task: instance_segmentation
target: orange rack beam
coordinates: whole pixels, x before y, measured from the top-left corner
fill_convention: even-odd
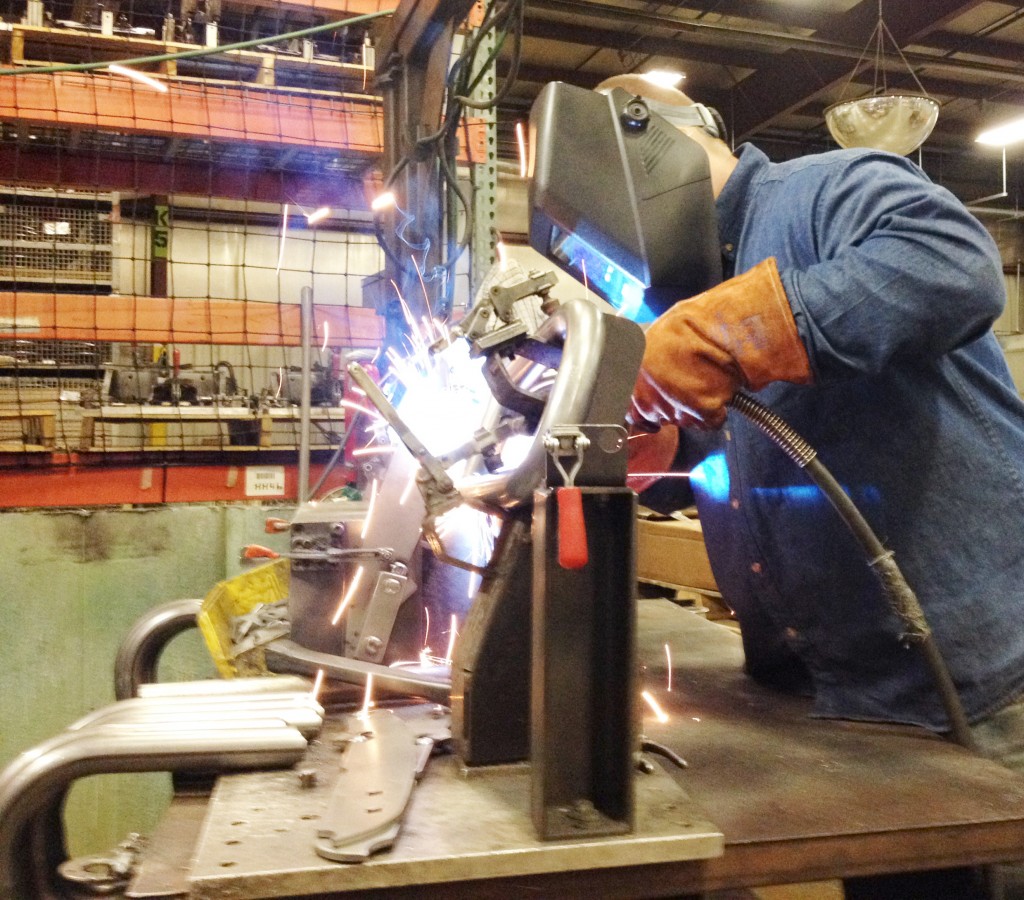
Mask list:
[[[112,295],[108,296],[23,292],[0,292],[0,338],[18,338],[238,345],[298,346],[300,335],[300,306],[275,302]],[[317,304],[314,313],[318,329],[328,322],[331,342],[351,347],[376,347],[383,337],[382,319],[370,308]]]
[[[73,457],[51,467],[35,469],[0,468],[3,489],[0,493],[0,509],[134,504],[145,505],[192,502],[241,501],[259,499],[296,500],[298,491],[297,465],[284,463],[285,489],[283,496],[255,498],[245,494],[245,463],[205,465],[84,465]],[[351,478],[351,471],[337,466],[329,474],[323,487],[324,492],[343,485]],[[310,483],[315,483],[324,471],[324,463],[310,464]],[[261,462],[260,467],[282,464]]]
[[[375,97],[346,95],[339,97],[284,92],[252,86],[230,86],[166,81],[168,91],[164,94],[123,78],[78,73],[38,74],[27,73],[0,78],[0,118],[38,125],[172,137],[254,142],[263,144],[337,150],[356,155],[375,156],[381,153],[383,134],[381,102]]]

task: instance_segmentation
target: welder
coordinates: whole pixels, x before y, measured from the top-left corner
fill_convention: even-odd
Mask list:
[[[677,90],[624,74],[597,86],[618,111],[610,118],[627,134],[645,127],[648,112],[672,122],[707,162],[706,217],[716,224],[724,278],[706,291],[676,293],[676,303],[631,305],[655,319],[646,330],[646,350],[628,418],[638,434],[631,442],[632,471],[691,473],[640,485],[646,505],[668,510],[696,501],[717,583],[740,623],[748,672],[758,680],[814,695],[814,715],[844,719],[907,723],[944,733],[950,727],[922,658],[902,641],[904,630],[856,544],[822,496],[780,450],[727,405],[739,389],[753,392],[808,440],[890,549],[921,601],[982,752],[1024,769],[1024,555],[1017,543],[1024,532],[1024,407],[991,327],[1007,299],[999,254],[990,235],[957,199],[904,157],[866,149],[832,151],[775,164],[749,143],[734,153],[723,139],[721,120]],[[848,885],[848,896],[916,896],[930,888],[882,881]],[[610,228],[597,210],[595,219],[570,223],[596,246]],[[937,895],[971,896],[969,885],[956,886],[945,872]],[[656,153],[649,140],[631,177],[641,177]],[[678,253],[686,256],[692,236],[677,234]]]

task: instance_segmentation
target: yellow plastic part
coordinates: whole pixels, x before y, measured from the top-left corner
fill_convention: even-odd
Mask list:
[[[288,596],[290,575],[290,560],[279,559],[272,562],[218,583],[204,598],[197,622],[218,671],[226,678],[271,674],[266,665],[263,648],[257,647],[241,655],[236,655],[233,648],[231,622],[233,618],[250,612],[260,604],[276,602]]]

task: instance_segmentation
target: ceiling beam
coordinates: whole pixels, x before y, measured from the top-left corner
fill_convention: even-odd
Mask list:
[[[790,4],[774,2],[767,0],[717,0],[713,4],[684,0],[672,4],[674,10],[701,14],[700,18],[711,13],[717,16],[734,16],[748,20],[761,21],[777,26],[794,27],[815,30],[825,25],[832,17],[830,13],[817,12],[808,8],[807,4]],[[535,12],[551,9],[549,4],[543,0],[533,0],[527,4],[526,13],[528,17]],[[709,5],[713,5],[713,10],[708,10]]]
[[[772,64],[777,55],[748,47],[740,49],[696,41],[691,33],[681,31],[674,35],[656,37],[649,30],[627,31],[620,27],[603,28],[594,26],[584,26],[549,19],[527,18],[524,22],[524,36],[587,46],[629,51],[635,53],[673,57],[682,61],[699,62],[755,68]],[[640,29],[647,29],[641,22]],[[618,21],[617,15],[611,21]]]
[[[918,42],[921,46],[949,53],[959,53],[982,57],[1020,65],[1021,57],[1021,44],[994,38],[943,31],[936,31]]]

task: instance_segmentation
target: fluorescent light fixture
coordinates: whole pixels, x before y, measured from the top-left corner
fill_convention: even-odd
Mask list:
[[[995,146],[1004,146],[1024,140],[1024,117],[988,130],[980,134],[976,139],[976,143]]]
[[[668,88],[677,87],[685,80],[686,76],[684,73],[676,71],[659,69],[655,69],[641,74],[641,77],[653,84]]]
[[[332,210],[328,207],[320,207],[311,213],[307,214],[307,225],[313,225],[322,221],[330,216]]]
[[[127,67],[116,64],[110,64],[106,69],[111,73],[123,76],[147,86],[161,93],[167,93],[168,89],[165,83],[148,75]]]
[[[392,207],[396,205],[396,198],[393,192],[387,191],[374,198],[371,202],[371,209],[374,211],[381,211]]]
[[[528,171],[528,164],[527,153],[524,129],[522,121],[517,121],[515,125],[515,132],[517,141],[520,169],[520,178],[526,178]]]

